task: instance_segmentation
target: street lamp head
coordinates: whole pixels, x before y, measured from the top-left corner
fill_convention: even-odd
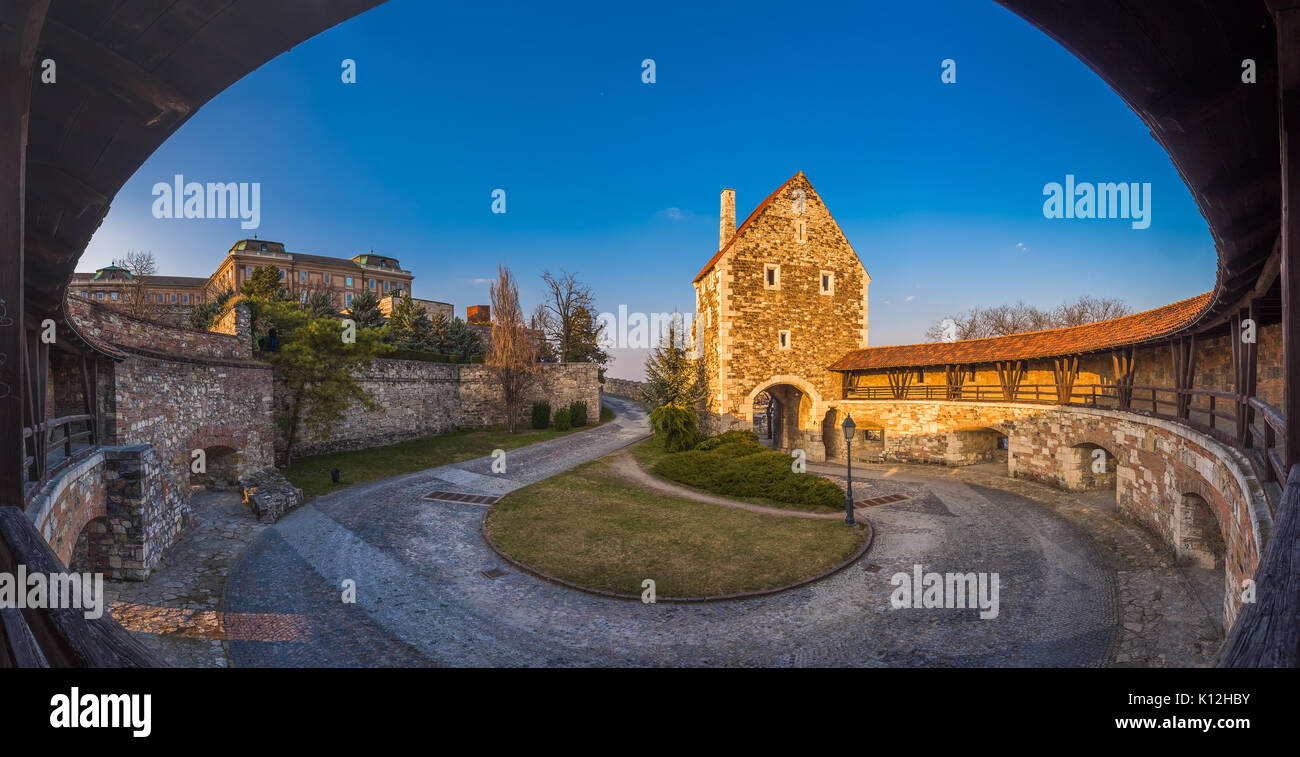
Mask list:
[[[851,414],[848,414],[842,424],[843,433],[846,440],[851,442],[856,429],[856,425],[851,416]]]

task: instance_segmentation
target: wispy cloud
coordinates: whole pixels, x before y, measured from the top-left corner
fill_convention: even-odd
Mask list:
[[[490,278],[475,278],[471,281],[476,285],[486,285],[491,283],[496,279]]]
[[[916,296],[912,295],[910,295],[906,297],[904,301],[906,302],[910,302],[914,300]]]
[[[686,211],[678,207],[669,207],[657,212],[655,216],[666,218],[673,221],[679,221],[691,215],[689,211]]]

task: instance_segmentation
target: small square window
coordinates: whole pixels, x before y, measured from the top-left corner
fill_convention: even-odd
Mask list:
[[[104,299],[104,293],[102,292],[97,292],[96,294],[96,298],[101,300]]]
[[[117,292],[112,292],[111,295],[111,299],[116,301],[119,297],[119,293]]]
[[[819,290],[822,295],[834,295],[834,272],[824,270],[820,272],[820,279]]]
[[[776,290],[780,288],[780,266],[776,264],[765,264],[764,273],[764,288]]]
[[[865,429],[864,433],[866,441],[870,441],[883,442],[884,438],[884,429]]]
[[[778,333],[778,348],[781,350],[787,350],[791,349],[791,332],[788,330],[780,330]]]

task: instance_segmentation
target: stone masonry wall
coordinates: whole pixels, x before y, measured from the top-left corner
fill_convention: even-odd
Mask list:
[[[499,427],[506,423],[501,410],[500,389],[487,366],[480,364],[453,364],[384,359],[374,361],[361,383],[384,408],[373,412],[357,406],[351,407],[327,439],[318,439],[302,428],[295,455],[305,455],[386,445],[405,440],[467,428]],[[541,375],[521,409],[519,421],[528,422],[532,401],[549,401],[553,411],[578,400],[587,402],[589,420],[599,417],[600,393],[596,363],[540,363]],[[289,398],[281,382],[276,382],[274,391],[276,413],[283,419],[289,407]],[[276,453],[283,452],[285,441],[283,432],[277,425]]]
[[[641,401],[641,394],[646,382],[608,377],[601,389],[604,394],[633,400],[639,402]]]

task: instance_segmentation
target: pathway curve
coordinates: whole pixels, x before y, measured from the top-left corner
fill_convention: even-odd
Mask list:
[[[432,489],[499,495],[613,451],[647,435],[645,414],[628,402],[607,397],[620,416],[607,426],[509,452],[506,475],[492,475],[488,458],[353,487],[317,499],[261,532],[229,573],[223,611],[242,617],[294,617],[303,633],[281,641],[229,640],[232,663],[243,666],[828,666],[1089,666],[1109,663],[1117,619],[1112,573],[1082,530],[1023,496],[942,476],[863,484],[889,494],[906,487],[909,500],[868,510],[878,537],[860,563],[823,581],[778,595],[718,603],[652,604],[607,599],[559,587],[516,571],[493,554],[480,537],[483,506],[420,499]],[[891,577],[921,564],[926,572],[996,572],[1000,575],[999,616],[982,621],[976,609],[893,610]],[[344,602],[344,586],[355,581],[355,602]]]

